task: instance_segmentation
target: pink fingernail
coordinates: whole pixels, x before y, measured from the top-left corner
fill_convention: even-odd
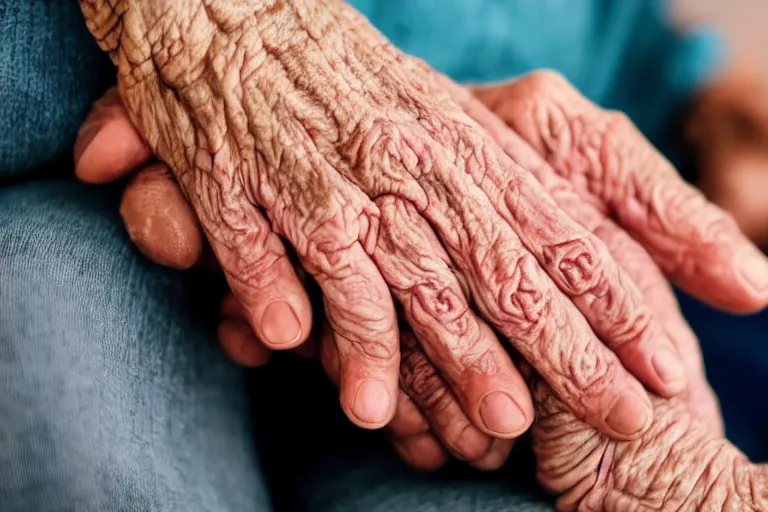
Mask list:
[[[497,434],[512,434],[518,432],[524,427],[526,420],[524,413],[511,397],[505,393],[499,391],[488,394],[482,401],[480,411],[480,415],[485,425],[488,430]]]
[[[648,403],[634,391],[630,390],[621,395],[611,408],[605,420],[608,427],[612,429],[617,435],[629,437],[633,436],[645,430],[652,420],[652,412]]]
[[[652,360],[653,366],[659,378],[670,388],[669,391],[673,393],[680,391],[685,387],[685,368],[677,353],[668,348],[663,348],[654,355]]]
[[[367,380],[360,384],[357,390],[353,404],[352,410],[356,417],[366,423],[378,424],[386,420],[390,412],[390,396],[384,383],[377,380]]]
[[[300,337],[302,333],[300,324],[296,314],[290,305],[284,301],[275,301],[268,305],[264,312],[262,319],[262,332],[266,342],[273,345],[287,345],[296,342]]]
[[[91,115],[85,122],[78,133],[74,149],[74,159],[76,166],[87,149],[91,144],[96,136],[99,132],[102,126],[98,119],[94,119],[95,116]]]
[[[759,293],[765,292],[768,287],[768,260],[766,256],[753,247],[749,247],[743,253],[738,261],[740,270],[742,277],[753,289]]]

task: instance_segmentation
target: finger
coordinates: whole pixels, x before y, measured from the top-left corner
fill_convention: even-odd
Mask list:
[[[403,305],[404,315],[431,364],[424,360],[409,375],[420,383],[432,378],[439,393],[425,397],[426,403],[411,395],[421,408],[440,409],[447,407],[442,401],[452,402],[457,399],[474,424],[486,433],[496,437],[515,438],[529,427],[533,417],[533,408],[527,388],[509,356],[490,328],[474,314],[466,300],[461,286],[449,264],[450,260],[428,224],[410,203],[389,196],[377,200],[381,215],[381,225],[374,260],[396,299]],[[464,452],[463,460],[476,459],[478,449],[472,449],[473,456],[468,455],[468,448],[457,447],[459,431],[448,433],[444,441],[453,452]],[[444,389],[442,379],[434,373],[433,363],[447,381],[453,393]],[[468,430],[463,434],[474,440],[479,434]],[[450,420],[450,427],[467,427]],[[441,426],[433,425],[439,436]],[[406,340],[410,337],[401,333],[401,339]],[[483,454],[488,447],[489,439],[483,448]],[[457,403],[451,410],[460,410]],[[408,368],[404,361],[400,368]]]
[[[258,344],[261,349],[269,350],[254,335],[252,329],[248,323],[246,313],[242,306],[232,293],[228,292],[222,302],[221,309],[221,315],[226,319],[230,319],[247,325],[251,333],[250,340]],[[306,341],[294,349],[293,352],[307,359],[315,359],[319,356],[318,347],[318,338],[313,330]]]
[[[223,222],[215,221],[211,227],[211,218],[204,216],[209,228],[205,230],[208,239],[226,277],[231,290],[244,309],[246,318],[260,341],[269,348],[275,350],[292,349],[305,341],[311,331],[312,314],[309,300],[295,273],[281,241],[259,210],[242,197],[237,197],[229,205],[232,209],[223,213]],[[216,184],[203,185],[215,190]],[[243,199],[240,205],[233,204],[239,199]],[[195,208],[198,212],[207,210]]]
[[[426,419],[404,391],[399,390],[398,395],[397,410],[394,417],[386,427],[393,446],[404,461],[413,467],[425,471],[431,471],[441,468],[447,461],[447,452],[432,433]],[[334,337],[329,325],[325,323],[319,337],[319,342],[322,364],[331,381],[338,386],[340,381],[340,363]]]
[[[247,323],[228,318],[224,318],[218,326],[218,338],[223,350],[232,361],[242,366],[249,367],[256,367],[261,366],[267,363],[271,355],[271,351],[258,341],[254,335],[251,327]]]
[[[123,195],[120,212],[130,237],[144,255],[158,264],[180,269],[189,269],[200,259],[203,248],[203,239],[197,218],[172,175],[165,165],[158,163],[147,167],[138,172],[127,185]]]
[[[563,293],[571,299],[606,345],[616,353],[624,366],[657,394],[668,397],[682,392],[686,385],[685,368],[673,342],[654,318],[653,313],[641,291],[607,247],[593,231],[594,226],[589,226],[574,216],[572,211],[563,207],[563,201],[537,201],[539,187],[534,187],[526,180],[520,180],[515,186],[515,196],[509,210],[511,214],[510,224],[516,229],[527,249],[532,252]],[[572,189],[571,185],[555,174],[544,160],[524,141],[505,125],[482,104],[457,86],[448,84],[449,88],[467,113],[493,136],[495,140],[513,160],[531,172],[550,195]],[[565,206],[578,205],[584,203],[576,197]]]
[[[315,275],[324,295],[324,305],[327,317],[333,331],[340,362],[340,396],[342,408],[351,420],[360,427],[372,429],[384,427],[390,421],[395,413],[398,388],[397,377],[400,360],[399,343],[392,340],[399,337],[395,317],[394,309],[389,292],[373,264],[359,247],[352,247],[346,262],[349,267],[341,278],[333,278],[326,274],[316,273]],[[353,294],[345,293],[349,289]]]
[[[246,312],[232,293],[228,292],[222,301],[220,308],[220,313],[222,320],[219,326],[219,340],[225,353],[236,363],[245,366],[259,366],[267,362],[271,356],[271,351],[261,341],[257,339],[247,319]]]
[[[493,471],[501,468],[506,462],[511,452],[515,445],[517,440],[513,439],[494,439],[487,453],[481,458],[471,462],[472,466],[481,471]]]
[[[406,137],[406,132],[392,128],[392,133],[371,137],[393,146],[398,144],[424,156],[439,150],[431,146],[422,146],[421,137],[443,140],[450,139],[450,147],[459,153],[430,158],[422,166],[429,171],[418,175],[420,166],[412,171],[422,180],[420,185],[425,196],[412,199],[438,235],[459,272],[465,276],[480,313],[504,335],[552,386],[555,391],[583,420],[615,439],[633,439],[647,429],[652,419],[651,404],[641,384],[624,369],[614,353],[599,341],[589,325],[570,299],[564,296],[507,223],[499,221],[499,213],[509,220],[515,206],[515,187],[519,182],[538,191],[537,202],[550,208],[551,200],[531,176],[515,165],[477,124],[458,109],[409,127],[407,145],[396,137]],[[399,193],[411,195],[416,193],[404,179]],[[418,166],[419,158],[411,159],[406,156],[402,163]],[[418,99],[432,109],[430,97],[425,95]],[[499,189],[499,183],[508,183],[505,189]],[[369,165],[379,162],[378,158],[364,164]]]
[[[494,93],[487,89],[479,93],[485,103],[495,105],[492,110],[503,113],[504,120],[545,158],[558,173],[579,178],[583,191],[608,206],[610,213],[650,252],[654,259],[671,278],[690,293],[714,306],[745,312],[763,308],[768,302],[768,261],[743,235],[729,216],[706,200],[699,192],[685,183],[671,166],[623,115],[602,110],[584,98],[563,79],[552,73],[537,73],[510,85],[514,90]]]
[[[607,219],[593,231],[604,240],[618,261],[638,285],[654,311],[656,317],[672,340],[682,356],[689,384],[688,389],[681,397],[686,403],[690,412],[707,426],[713,434],[721,436],[724,430],[718,401],[706,378],[703,359],[697,338],[683,317],[676,299],[668,282],[646,251],[624,231]]]
[[[421,350],[412,333],[407,331],[401,334],[402,345],[401,349],[402,359],[400,374],[401,388],[411,399],[415,405],[424,415],[432,430],[450,452],[460,460],[471,461],[479,459],[487,453],[491,445],[491,438],[473,426],[446,384]]]
[[[100,184],[115,181],[147,161],[152,156],[151,151],[131,122],[118,93],[117,88],[113,87],[107,91],[103,97],[94,104],[78,134],[75,145],[75,172],[79,179],[88,183]]]
[[[398,372],[400,360],[398,331],[394,305],[388,288],[370,257],[378,227],[378,215],[374,205],[338,177],[333,177],[334,195],[323,208],[313,208],[307,221],[299,224],[283,221],[280,226],[296,250],[301,265],[314,279],[322,293],[324,310],[335,337],[340,363],[340,397],[342,408],[353,423],[363,428],[375,429],[385,426],[395,414],[398,388]],[[273,219],[281,216],[278,211],[273,211]]]
[[[448,460],[448,454],[433,434],[425,433],[403,438],[395,438],[391,439],[392,444],[402,459],[408,464],[415,469],[429,472],[438,470],[445,465]]]
[[[362,428],[374,429],[384,427],[395,414],[398,389],[397,378],[400,359],[399,341],[393,342],[392,337],[399,337],[393,305],[385,284],[371,262],[359,246],[354,245],[346,250],[352,254],[340,259],[348,266],[342,273],[337,269],[327,273],[315,267],[311,271],[323,293],[323,302],[339,363],[339,382],[341,406],[351,421]]]
[[[503,148],[522,165],[533,173],[561,208],[570,216],[603,241],[618,264],[638,287],[664,331],[669,337],[681,357],[689,387],[683,397],[716,434],[723,429],[716,398],[705,378],[702,359],[697,340],[680,313],[676,300],[667,281],[645,250],[623,230],[608,219],[599,208],[580,197],[569,182],[563,179],[529,146],[484,107],[465,97],[462,101],[469,114],[493,135]],[[654,360],[654,366],[664,364]]]
[[[414,468],[423,471],[435,471],[444,465],[448,459],[448,454],[434,434],[430,431],[428,423],[422,414],[405,393],[401,391],[398,395],[397,411],[391,422],[387,426],[389,437],[393,446],[404,461]]]

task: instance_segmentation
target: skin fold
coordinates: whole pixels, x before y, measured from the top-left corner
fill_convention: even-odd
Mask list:
[[[540,379],[533,379],[532,390],[537,409],[537,419],[533,428],[534,445],[538,466],[538,479],[545,489],[558,496],[557,510],[651,511],[759,511],[768,510],[768,467],[751,464],[734,446],[693,417],[683,402],[677,399],[654,398],[654,424],[641,438],[630,442],[618,442],[609,439],[577,419]]]
[[[622,365],[654,391],[669,397],[689,383],[688,396],[708,394],[695,342],[665,302],[671,295],[657,264],[681,285],[713,304],[743,311],[764,306],[768,281],[764,260],[725,215],[678,179],[675,172],[622,116],[595,108],[555,75],[543,73],[504,87],[502,107],[490,90],[474,92],[479,99],[394,48],[348,6],[338,1],[132,2],[81,1],[88,26],[118,66],[119,88],[127,113],[144,138],[112,171],[116,176],[144,163],[150,150],[169,166],[190,206],[133,208],[143,181],[138,175],[127,188],[122,211],[134,241],[164,230],[163,223],[130,224],[139,212],[176,213],[178,228],[196,233],[198,220],[248,321],[230,319],[221,339],[245,339],[251,331],[270,348],[293,348],[312,332],[310,304],[279,237],[288,241],[321,289],[329,324],[322,326],[321,351],[325,367],[340,386],[344,410],[361,426],[378,427],[395,415],[396,446],[406,455],[416,444],[440,461],[440,449],[430,431],[455,455],[484,464],[509,452],[511,441],[532,422],[533,412],[525,383],[491,329],[495,326],[547,382],[548,396],[564,401],[579,419],[615,438],[632,439],[650,426],[655,403]],[[102,131],[84,130],[77,152],[79,175],[88,181]],[[186,267],[202,244],[171,237],[171,245],[194,254],[176,266]],[[397,301],[409,328],[399,329],[392,297]],[[448,417],[467,418],[453,432]],[[461,444],[468,432],[473,439],[471,454]],[[174,264],[170,249],[158,259]],[[359,400],[370,391],[377,400]],[[648,442],[648,451],[665,449]],[[160,178],[153,187],[168,187]]]

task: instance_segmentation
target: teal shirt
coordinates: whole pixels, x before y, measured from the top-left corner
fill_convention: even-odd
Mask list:
[[[715,71],[722,60],[724,49],[722,42],[714,32],[706,29],[687,34],[675,31],[667,21],[666,2],[662,0],[351,0],[353,4],[401,49],[424,59],[437,69],[460,81],[498,81],[541,68],[554,69],[566,76],[583,94],[602,106],[626,112],[649,138],[663,149],[669,146],[668,129],[673,118],[703,80]]]

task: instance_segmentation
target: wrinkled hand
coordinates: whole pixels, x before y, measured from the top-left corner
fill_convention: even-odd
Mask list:
[[[175,268],[187,269],[197,264],[220,272],[215,260],[211,258],[193,212],[168,169],[161,163],[148,163],[151,154],[146,144],[130,122],[115,89],[111,89],[96,104],[80,132],[75,148],[77,176],[89,183],[107,183],[121,178],[130,171],[141,168],[127,183],[120,210],[131,238],[145,255],[155,262]],[[473,426],[444,382],[409,332],[401,332],[400,389],[396,414],[387,426],[390,440],[404,460],[418,469],[429,470],[437,469],[445,463],[449,454],[482,470],[497,469],[505,461],[513,445],[513,440],[493,439]],[[255,337],[242,306],[230,291],[222,302],[218,338],[225,353],[238,364],[249,367],[261,366],[270,359],[270,350]],[[308,340],[294,350],[306,357],[322,356],[321,361],[332,380],[338,384],[339,365],[330,330],[322,322]],[[262,291],[268,300],[271,289]]]
[[[558,496],[557,509],[562,511],[589,510],[613,512],[666,511],[695,511],[739,512],[768,510],[768,466],[754,466],[730,443],[698,420],[680,400],[653,397],[654,419],[652,426],[640,439],[627,442],[614,441],[601,434],[575,417],[543,381],[534,377],[532,387],[538,417],[533,427],[534,450],[536,455],[538,480],[546,490]]]
[[[699,342],[680,312],[676,299],[667,280],[654,260],[664,264],[669,276],[685,286],[704,272],[699,268],[688,269],[684,266],[699,260],[698,267],[709,265],[727,267],[729,255],[723,251],[706,254],[703,250],[678,262],[669,260],[664,247],[652,242],[663,239],[654,233],[653,222],[635,225],[635,239],[621,227],[634,228],[618,215],[612,215],[611,195],[617,191],[603,189],[601,183],[611,182],[610,174],[625,173],[624,180],[634,180],[633,169],[625,170],[620,166],[593,166],[582,159],[591,152],[606,151],[591,140],[577,140],[594,137],[584,132],[583,119],[612,116],[587,103],[562,77],[550,72],[538,72],[514,81],[464,90],[454,88],[454,95],[470,115],[489,131],[509,155],[534,174],[564,211],[600,238],[606,245],[615,259],[640,288],[653,313],[682,356],[689,386],[681,397],[691,412],[715,434],[722,434],[722,422],[717,401],[706,379]],[[568,134],[553,135],[547,114],[537,113],[537,106],[558,105],[569,106],[568,119],[574,120]],[[726,305],[719,294],[723,290],[722,286],[700,289],[687,285],[699,298],[721,307]],[[615,201],[619,208],[628,208],[627,200]],[[683,193],[675,179],[668,186]],[[674,231],[690,229],[680,226],[667,231],[674,238]],[[678,246],[685,247],[685,240],[676,240]],[[568,139],[568,143],[557,142],[558,137]],[[700,243],[706,244],[708,239],[703,236]],[[645,249],[652,251],[654,259]]]
[[[429,359],[435,363],[473,423],[491,435],[514,437],[531,422],[530,404],[519,375],[488,326],[471,311],[465,291],[483,315],[528,359],[578,415],[617,438],[632,438],[650,423],[650,408],[640,384],[623,369],[615,355],[650,388],[666,396],[682,389],[685,380],[674,347],[651,316],[640,292],[596,237],[560,210],[532,175],[522,170],[456,103],[431,71],[392,48],[351,9],[337,1],[223,2],[134,2],[81,1],[90,28],[118,65],[120,89],[132,118],[158,155],[172,167],[256,333],[267,343],[272,333],[261,322],[275,305],[298,313],[294,338],[280,340],[293,347],[309,332],[309,305],[276,233],[284,234],[321,287],[339,356],[342,405],[352,420],[365,427],[381,426],[394,414],[399,337],[389,291],[403,306],[405,316]],[[674,171],[619,117],[577,119],[600,149],[585,153],[583,160],[593,173],[616,166],[619,172],[603,172],[596,195],[608,193],[609,212],[654,252],[663,267],[694,291],[703,291],[693,276],[719,288],[722,305],[743,309],[764,305],[765,262],[722,215],[676,179]],[[262,292],[270,285],[282,294],[264,302]],[[703,228],[693,225],[686,214],[697,214]],[[565,115],[566,106],[542,105]],[[562,135],[561,126],[550,120],[554,135]],[[752,270],[746,281],[737,270]],[[734,258],[750,258],[741,268]]]

